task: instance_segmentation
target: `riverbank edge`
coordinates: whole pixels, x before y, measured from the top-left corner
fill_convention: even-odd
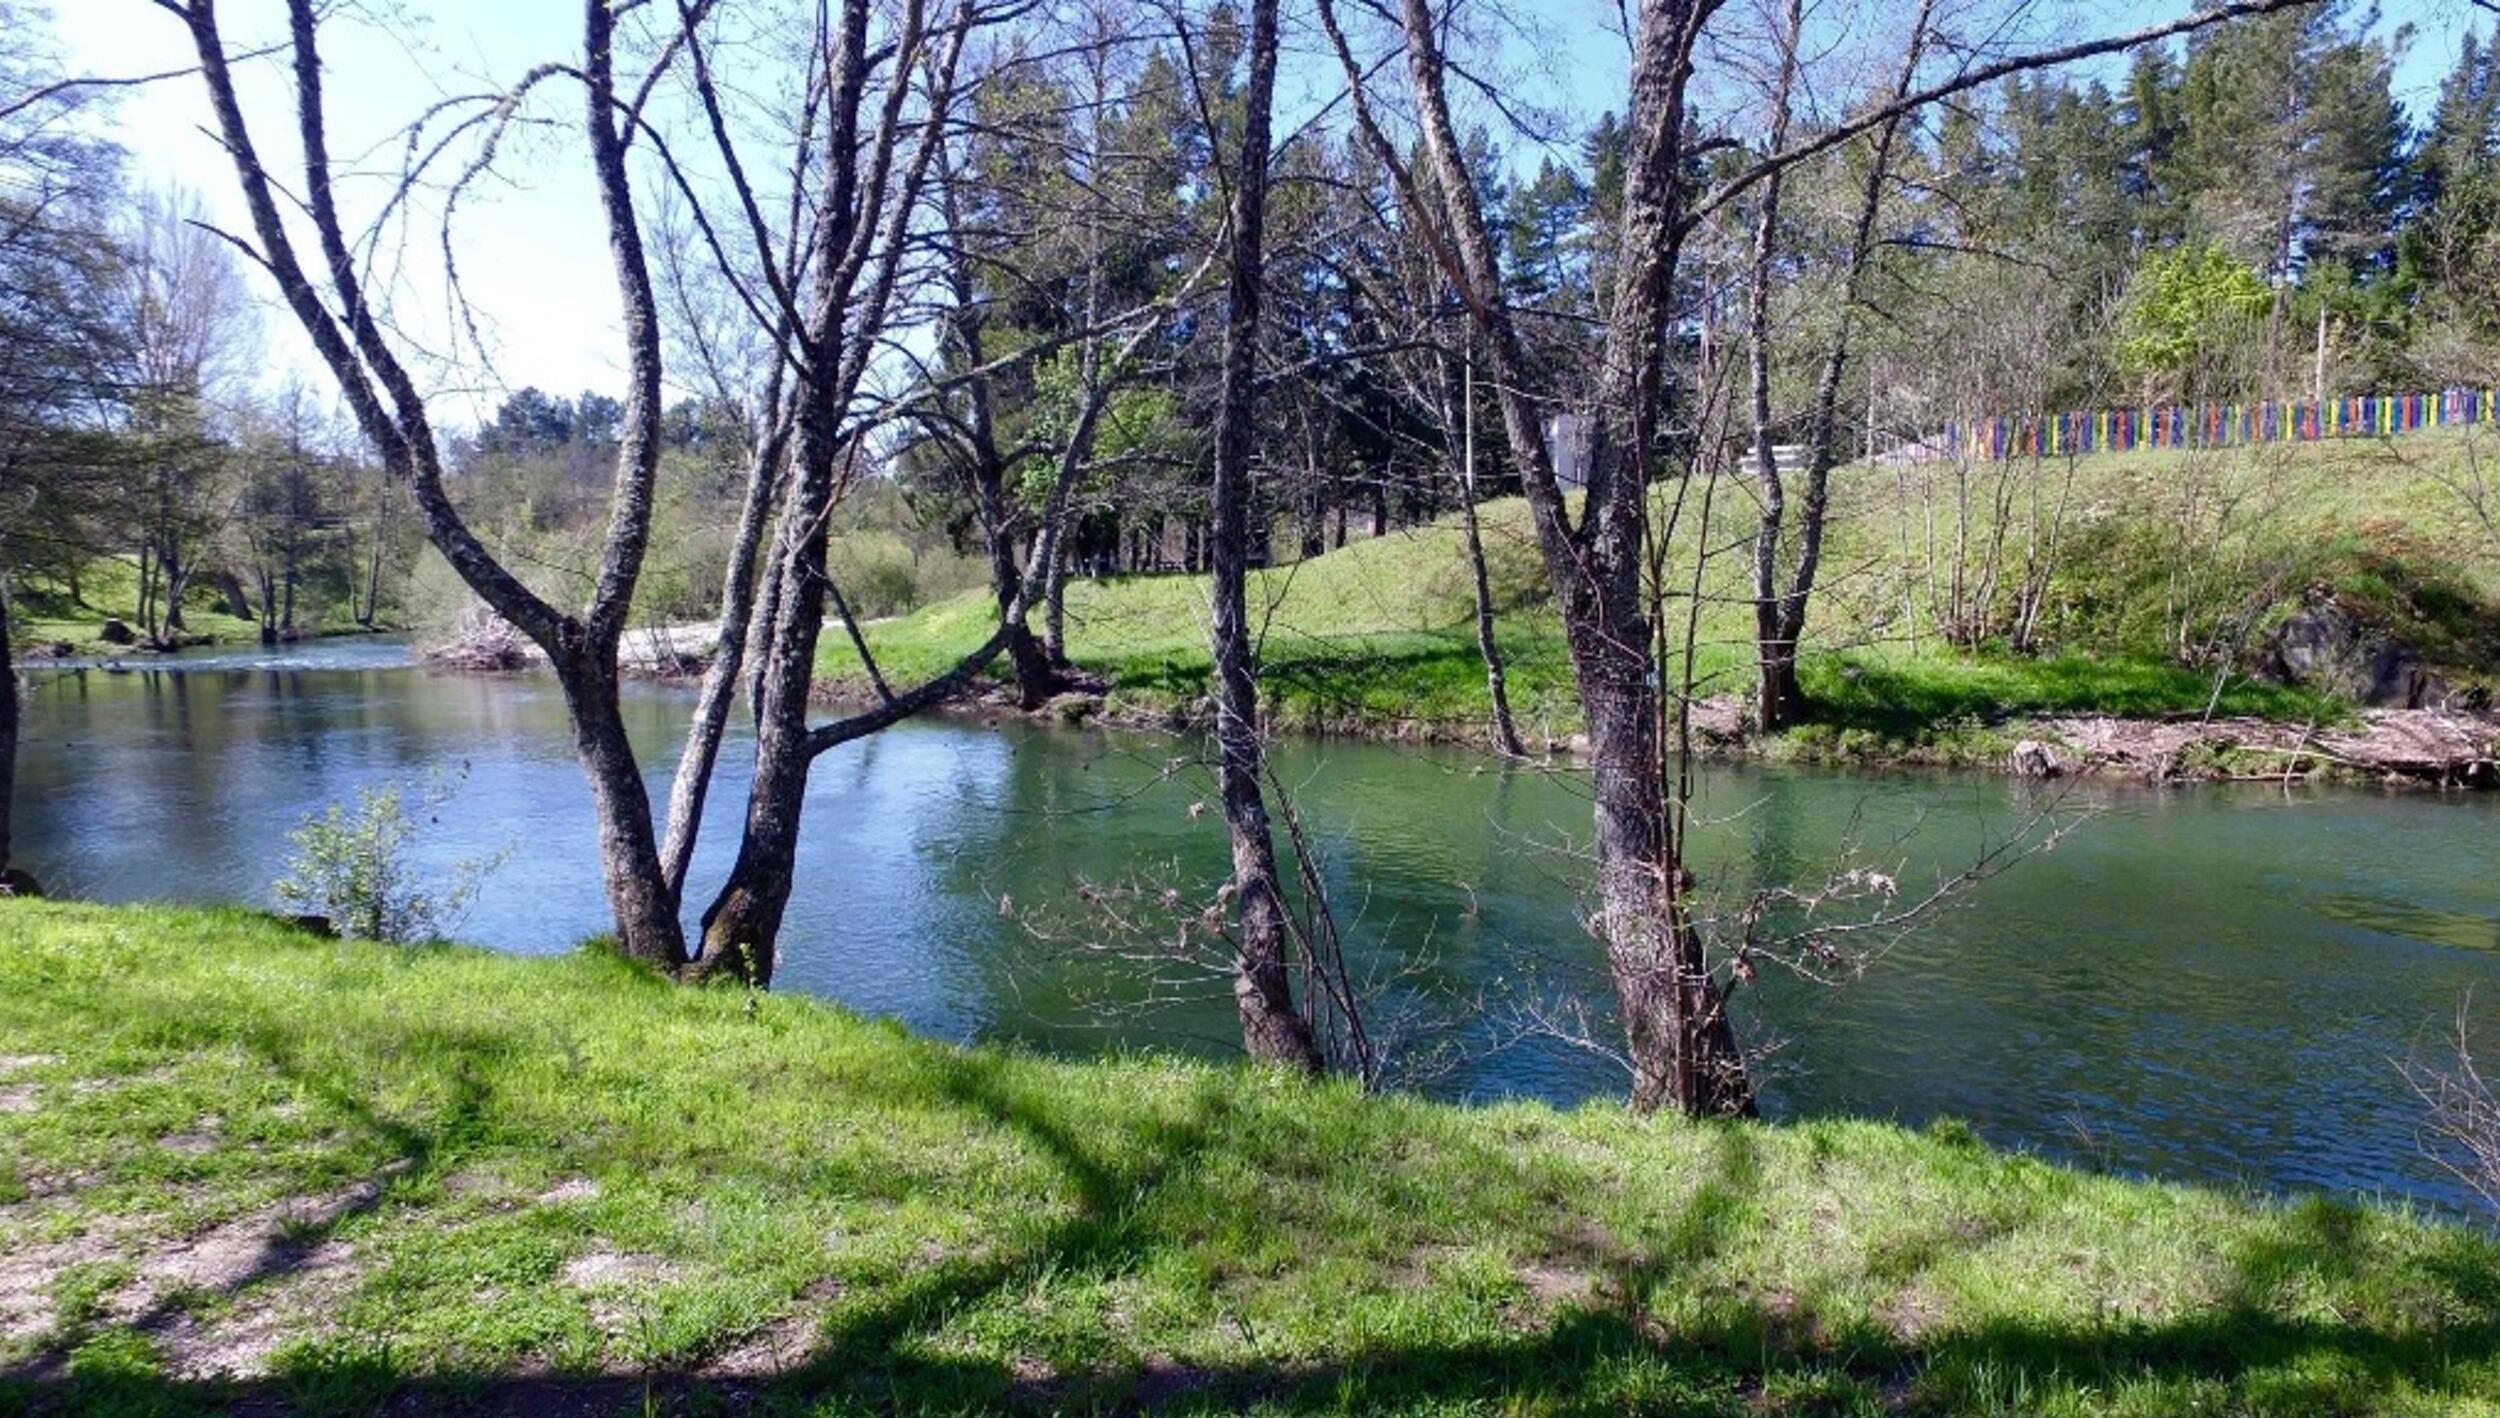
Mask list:
[[[816,999],[669,986],[606,955],[529,959],[472,949],[329,942],[248,910],[1,901],[0,1099],[0,1408],[38,1412],[189,1411],[249,1403],[494,1412],[661,1392],[669,1409],[832,1397],[873,1410],[1445,1411],[1652,1408],[1737,1413],[1980,1411],[2005,1382],[2062,1412],[2425,1411],[2424,1399],[2500,1401],[2498,1239],[2391,1204],[2299,1199],[2097,1175],[1980,1145],[1965,1127],[1827,1119],[1777,1124],[1634,1119],[1620,1105],[1440,1104],[1169,1056],[1074,1062],[924,1040]]]
[[[2162,784],[2271,782],[2472,790],[2500,789],[2500,713],[2456,710],[2357,708],[2338,721],[2291,722],[2244,716],[2017,715],[1991,722],[1922,723],[1911,734],[1817,721],[1767,736],[1752,726],[1749,703],[1737,696],[1714,696],[1693,705],[1690,738],[1697,755],[1716,760],[1798,763],[1863,770],[1948,769],[2037,778],[2103,778]],[[1212,723],[1209,701],[1140,696],[1089,678],[1028,712],[1018,705],[1011,686],[992,675],[926,712],[989,723],[1006,720],[1165,733],[1201,733]],[[1380,716],[1349,708],[1323,715],[1273,715],[1268,731],[1394,744],[1444,744],[1492,751],[1488,725],[1467,719]],[[709,663],[715,626],[690,623],[635,628],[620,645],[620,667],[628,676],[676,684],[700,679]],[[543,664],[543,658],[514,631],[483,623],[419,654],[424,662],[448,669],[493,674]],[[880,699],[864,681],[819,677],[811,696],[822,708],[849,710],[876,707]],[[1567,763],[1587,757],[1585,735],[1548,737],[1533,747],[1544,760]]]
[[[159,660],[190,650],[245,647],[264,644],[255,633],[186,633],[170,645],[160,646],[143,643],[116,643],[99,637],[80,642],[32,634],[15,637],[11,647],[12,659],[19,669],[46,669],[61,661],[123,659],[142,663]],[[373,626],[325,626],[280,637],[280,645],[403,634],[406,628],[390,622],[378,622]]]
[[[2500,789],[2500,714],[2428,709],[2355,709],[2345,721],[2291,723],[2244,716],[2139,718],[2107,715],[2010,716],[2000,721],[1924,725],[1917,738],[1815,722],[1767,736],[1752,727],[1749,703],[1733,695],[1697,701],[1690,716],[1695,754],[1715,760],[1799,763],[1866,770],[1949,769],[2039,778],[2092,777],[2169,784],[2249,782],[2311,783],[2465,790]],[[1009,687],[991,681],[932,711],[991,723],[1009,719],[1130,731],[1200,733],[1212,724],[1208,703],[1140,700],[1112,688],[1065,691],[1032,712],[1019,708]],[[1463,720],[1376,717],[1347,712],[1316,719],[1270,720],[1268,731],[1393,744],[1444,744],[1492,751],[1487,725]],[[859,710],[879,702],[866,684],[819,679],[813,696],[823,708]],[[1566,763],[1587,757],[1588,739],[1575,733],[1531,746],[1547,759]]]

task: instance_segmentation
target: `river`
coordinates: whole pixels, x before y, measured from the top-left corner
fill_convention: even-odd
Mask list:
[[[2086,819],[2056,846],[1978,884],[1842,985],[1770,976],[1743,1001],[1748,1038],[1779,1044],[1764,1066],[1768,1112],[1966,1120],[1987,1140],[2126,1174],[2411,1198],[2455,1209],[2467,1196],[2421,1145],[2422,1113],[2397,1064],[2445,1055],[2462,997],[2483,991],[2479,1045],[2500,1049],[2500,799],[2363,790],[2088,785],[2053,800],[2059,819]],[[337,641],[275,651],[226,651],[31,675],[19,786],[18,855],[55,893],[104,900],[267,901],[297,821],[362,786],[439,775],[449,791],[419,850],[433,868],[511,847],[458,934],[516,953],[564,952],[605,923],[582,784],[551,679],[437,674],[385,641]],[[1189,740],[941,718],[904,725],[818,761],[778,987],[820,994],[945,1039],[1003,1039],[1079,1055],[1118,1046],[1224,1051],[1231,1017],[1221,996],[1148,1001],[1135,964],[1068,943],[1102,934],[1083,892],[1174,885],[1195,901],[1224,868],[1223,832]],[[1457,1045],[1426,1091],[1465,1100],[1527,1095],[1568,1103],[1620,1089],[1613,1064],[1516,1027],[1515,1002],[1584,978],[1596,955],[1582,927],[1586,788],[1569,774],[1501,767],[1462,751],[1293,740],[1275,753],[1317,846],[1354,960],[1411,999],[1469,1006],[1423,1039]],[[1700,776],[1696,857],[1706,889],[1729,900],[1762,883],[1819,881],[1851,859],[1896,875],[1908,898],[2032,818],[2044,788],[1997,778],[1714,766]],[[627,712],[660,797],[691,697],[679,688],[635,686]],[[733,744],[696,874],[699,887],[727,865],[746,754]]]

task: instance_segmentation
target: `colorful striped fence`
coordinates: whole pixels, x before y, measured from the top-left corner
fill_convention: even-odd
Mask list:
[[[1942,447],[1993,460],[2158,448],[2175,449],[2391,435],[2425,428],[2500,422],[2500,391],[2454,389],[2434,394],[2368,395],[2313,401],[2148,406],[2036,416],[2005,416],[1947,427]]]

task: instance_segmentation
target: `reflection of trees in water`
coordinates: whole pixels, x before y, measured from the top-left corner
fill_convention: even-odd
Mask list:
[[[1228,996],[1219,989],[1174,994],[1122,956],[1096,948],[1107,927],[1086,898],[1131,889],[1194,906],[1210,900],[1230,870],[1223,837],[1204,813],[1192,815],[1192,804],[1209,801],[1214,787],[1186,744],[1152,737],[1018,729],[983,735],[1004,746],[992,790],[951,815],[953,830],[923,846],[960,937],[968,1007],[984,1033],[1043,1046],[1093,1052],[1114,1044],[1147,1043],[1222,1056],[1239,1050]]]

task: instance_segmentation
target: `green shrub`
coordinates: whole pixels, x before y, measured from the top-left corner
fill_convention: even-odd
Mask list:
[[[325,917],[343,937],[402,942],[438,939],[463,921],[482,881],[511,854],[509,844],[486,859],[464,860],[453,867],[448,881],[439,885],[418,879],[408,853],[421,821],[446,796],[445,784],[427,784],[416,814],[410,813],[404,784],[360,788],[353,812],[334,802],[319,816],[307,816],[288,837],[294,850],[272,892],[289,909]]]

